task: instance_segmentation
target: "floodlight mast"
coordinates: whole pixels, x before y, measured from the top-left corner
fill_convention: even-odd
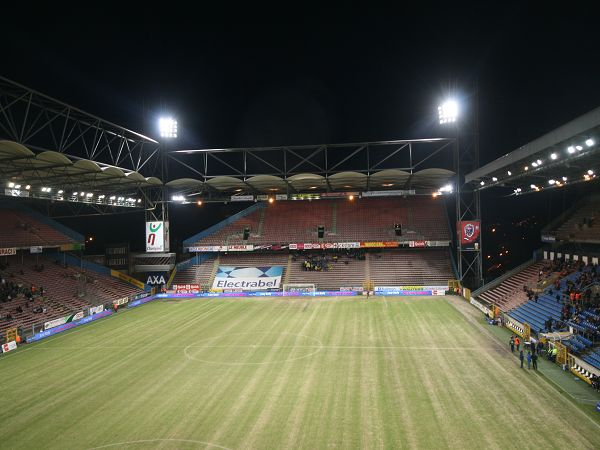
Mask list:
[[[463,185],[461,172],[468,173],[469,169],[475,169],[478,165],[478,140],[477,91],[476,87],[474,101],[475,107],[468,109],[474,112],[471,123],[466,124],[474,131],[467,133],[460,129],[461,118],[462,114],[460,104],[455,98],[448,98],[438,106],[438,119],[441,126],[453,128],[455,137],[454,167],[455,171],[455,198],[456,218],[455,225],[459,227],[459,222],[463,220],[481,220],[479,192]],[[471,251],[463,250],[459,239],[457,237],[455,251],[458,277],[461,284],[472,282],[474,283],[468,287],[479,288],[483,283],[481,233],[479,250]],[[460,144],[460,138],[461,130],[465,136],[472,136],[471,140],[467,139],[467,145],[462,150]],[[467,280],[470,274],[474,280]]]

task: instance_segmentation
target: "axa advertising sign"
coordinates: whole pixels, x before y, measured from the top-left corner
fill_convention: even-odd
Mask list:
[[[169,251],[169,223],[167,222],[157,221],[159,222],[146,222],[146,252],[162,252]]]

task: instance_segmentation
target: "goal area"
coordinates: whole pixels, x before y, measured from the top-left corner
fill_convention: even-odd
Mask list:
[[[295,294],[302,295],[302,293],[310,293],[307,295],[314,295],[316,288],[315,284],[307,283],[292,283],[288,284],[283,284],[283,295],[293,295]]]

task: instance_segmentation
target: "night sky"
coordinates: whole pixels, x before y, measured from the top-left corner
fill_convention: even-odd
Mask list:
[[[156,137],[156,118],[167,111],[179,119],[180,137],[177,148],[209,148],[349,142],[426,137],[443,134],[436,123],[437,103],[452,92],[468,101],[472,86],[479,85],[480,139],[482,165],[600,105],[597,19],[587,6],[555,9],[547,2],[542,8],[521,4],[481,2],[486,6],[460,7],[449,2],[446,10],[431,5],[421,11],[406,8],[358,10],[338,9],[309,11],[301,9],[302,4],[279,4],[278,9],[240,11],[232,5],[226,11],[209,11],[199,2],[196,13],[174,5],[128,11],[106,7],[103,12],[88,10],[57,12],[54,4],[47,10],[35,9],[33,17],[17,11],[5,11],[0,36],[2,43],[2,75],[120,125]],[[541,223],[560,208],[562,197],[543,204],[523,198],[506,208],[484,208],[484,221],[509,221],[537,214]],[[229,213],[216,205],[209,220],[197,215],[174,233],[179,238],[189,237],[189,230]],[[548,212],[548,203],[556,203],[557,210]]]

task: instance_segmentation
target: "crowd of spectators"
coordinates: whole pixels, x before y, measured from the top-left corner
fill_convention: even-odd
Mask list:
[[[21,314],[30,307],[32,312],[37,313],[41,313],[46,311],[46,307],[42,305],[34,306],[34,302],[35,298],[43,298],[45,292],[43,287],[31,284],[27,284],[21,280],[16,278],[13,272],[10,272],[10,263],[0,264],[0,320],[9,321],[14,319],[13,313]],[[19,298],[26,298],[25,303],[19,303],[16,307],[10,303]],[[36,265],[33,270],[39,271],[43,271],[43,265],[40,266]],[[22,268],[18,274],[23,275]]]
[[[349,249],[345,250],[340,250],[332,252],[312,253],[302,253],[302,269],[305,271],[328,271],[332,269],[336,263],[343,261],[344,264],[348,264],[350,259],[364,260],[366,258],[363,250],[357,249]],[[293,261],[297,261],[299,254],[293,254]]]

